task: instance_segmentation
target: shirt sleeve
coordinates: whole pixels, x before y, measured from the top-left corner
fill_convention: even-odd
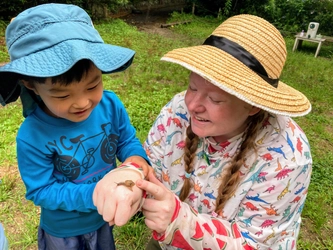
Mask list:
[[[249,246],[242,236],[235,222],[230,222],[218,217],[207,214],[200,214],[186,203],[182,202],[176,197],[176,207],[172,221],[164,234],[158,234],[153,231],[153,238],[162,242],[162,244],[171,245],[180,249],[186,249],[190,250],[199,249],[230,249],[234,250],[241,249],[248,250],[255,249]]]

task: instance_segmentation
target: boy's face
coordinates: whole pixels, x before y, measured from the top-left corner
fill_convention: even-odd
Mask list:
[[[55,117],[69,120],[73,122],[81,122],[88,118],[92,111],[100,101],[102,97],[103,91],[102,73],[93,63],[86,75],[85,73],[80,81],[72,83],[66,86],[59,83],[53,84],[52,85],[51,78],[47,78],[45,84],[40,84],[36,83],[33,87],[25,85],[28,88],[33,90],[43,101],[45,105],[44,111],[48,114]]]

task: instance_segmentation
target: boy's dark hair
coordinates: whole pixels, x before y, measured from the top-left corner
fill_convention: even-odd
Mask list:
[[[86,59],[81,59],[83,60],[78,61],[71,69],[66,72],[62,74],[57,76],[51,77],[52,84],[60,83],[62,85],[66,86],[70,84],[74,81],[79,81],[82,79],[83,75],[87,73],[91,67],[92,66],[92,62],[90,60]],[[47,78],[48,77],[35,77],[22,75],[18,79],[24,80],[28,82],[32,85],[36,83],[40,84],[44,84]]]

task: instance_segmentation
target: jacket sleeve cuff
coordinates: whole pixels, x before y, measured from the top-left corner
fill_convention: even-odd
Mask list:
[[[175,194],[175,200],[176,204],[175,205],[175,209],[170,223],[171,223],[178,217],[181,206],[180,207],[181,203],[181,202],[177,196]],[[158,241],[164,241],[165,239],[165,233],[162,234],[158,233],[154,230],[153,233],[153,238]]]

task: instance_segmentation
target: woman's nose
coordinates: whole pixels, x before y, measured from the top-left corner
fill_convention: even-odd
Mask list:
[[[188,103],[188,107],[189,111],[196,112],[201,112],[205,111],[204,100],[200,95],[195,95],[191,98],[189,98]]]

